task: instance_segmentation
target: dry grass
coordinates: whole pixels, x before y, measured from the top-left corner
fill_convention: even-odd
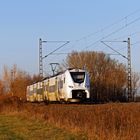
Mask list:
[[[84,139],[103,140],[139,140],[140,138],[140,103],[127,103],[123,104],[119,103],[115,103],[98,105],[71,105],[49,104],[50,105],[39,104],[23,103],[17,99],[9,100],[9,99],[2,102],[0,100],[0,113],[3,114],[8,114],[21,116],[29,120],[32,119],[37,119],[56,126],[70,131],[76,134],[82,134],[80,135],[86,138]],[[88,138],[85,137],[87,136]]]

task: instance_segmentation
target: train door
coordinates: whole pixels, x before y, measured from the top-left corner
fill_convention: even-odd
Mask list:
[[[55,80],[55,91],[56,101],[60,101],[59,94],[58,81],[58,77],[56,77]]]

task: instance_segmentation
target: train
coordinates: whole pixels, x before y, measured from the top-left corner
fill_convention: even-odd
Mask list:
[[[58,102],[62,103],[77,102],[81,102],[90,100],[90,80],[89,75],[87,71],[83,69],[78,69],[74,68],[72,69],[68,69],[53,76],[42,79],[44,80],[39,81],[27,86],[27,90],[26,97],[27,101],[32,102]]]

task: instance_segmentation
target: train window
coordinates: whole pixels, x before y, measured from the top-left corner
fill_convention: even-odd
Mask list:
[[[70,72],[72,78],[75,83],[83,83],[85,78],[85,72]]]
[[[36,93],[37,91],[36,87],[35,89],[34,87],[33,92]]]
[[[48,85],[45,85],[43,88],[44,91],[47,91],[48,89]]]
[[[41,88],[39,89],[37,89],[37,94],[42,94],[43,93],[43,89]]]
[[[62,89],[63,87],[63,81],[61,79],[58,83],[59,89]]]
[[[49,92],[55,92],[55,85],[51,85],[53,86],[49,86]]]

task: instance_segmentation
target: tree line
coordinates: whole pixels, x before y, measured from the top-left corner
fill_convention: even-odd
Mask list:
[[[60,70],[64,69],[65,68],[78,68],[85,69],[89,72],[91,84],[91,99],[94,101],[126,101],[127,99],[127,69],[126,65],[121,63],[107,55],[101,52],[85,51],[79,52],[73,51],[72,53],[68,55],[64,63],[60,66]],[[10,94],[18,97],[24,99],[26,98],[26,86],[43,78],[38,75],[32,75],[32,76],[26,72],[22,70],[18,69],[16,65],[14,65],[11,69],[4,65],[2,77],[0,80],[0,93],[1,95],[6,94]],[[140,77],[138,73],[133,73],[132,76],[132,88],[136,90]]]
[[[26,98],[26,87],[34,82],[38,81],[42,78],[38,75],[34,75],[32,76],[26,72],[22,70],[18,69],[16,65],[12,65],[14,66],[11,68],[10,68],[6,66],[4,66],[3,70],[2,79],[0,81],[0,95],[9,95],[18,97],[25,100]]]

